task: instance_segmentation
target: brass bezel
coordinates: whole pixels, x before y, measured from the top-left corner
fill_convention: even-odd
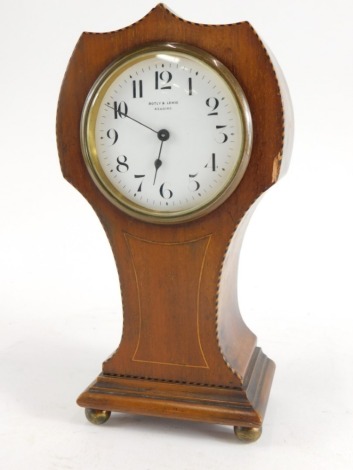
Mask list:
[[[196,47],[178,43],[154,43],[137,49],[120,57],[109,65],[96,80],[87,97],[82,112],[80,130],[81,148],[86,165],[91,176],[98,188],[107,198],[110,202],[129,215],[144,221],[160,224],[174,224],[193,220],[203,216],[220,206],[234,191],[240,182],[246,170],[250,157],[252,145],[252,120],[249,106],[243,90],[234,76],[228,68],[207,52]],[[241,114],[243,129],[242,156],[231,174],[225,187],[212,199],[191,209],[167,212],[154,210],[143,207],[126,198],[115,188],[106,176],[100,164],[97,153],[95,141],[95,128],[98,111],[106,91],[114,80],[129,67],[144,58],[149,54],[164,53],[162,52],[177,53],[190,56],[214,69],[228,85],[238,104]]]

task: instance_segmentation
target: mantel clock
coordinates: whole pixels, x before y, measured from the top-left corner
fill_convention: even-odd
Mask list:
[[[197,24],[181,20],[160,3],[144,18],[131,26],[114,32],[100,34],[84,33],[75,48],[62,85],[57,114],[57,137],[61,166],[65,178],[76,187],[94,208],[107,234],[117,264],[122,296],[124,322],[122,339],[118,348],[103,364],[102,372],[77,400],[91,422],[102,423],[109,418],[111,410],[232,425],[240,439],[255,440],[260,436],[275,366],[256,344],[256,337],[246,326],[240,314],[237,299],[237,268],[242,238],[250,215],[259,196],[277,181],[289,156],[291,133],[290,111],[280,72],[253,28],[246,22],[221,26]]]

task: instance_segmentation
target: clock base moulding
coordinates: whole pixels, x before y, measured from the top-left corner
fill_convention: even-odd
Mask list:
[[[114,376],[102,373],[97,378],[78,398],[77,403],[91,412],[86,413],[91,422],[98,424],[105,422],[111,415],[106,411],[125,412],[146,415],[229,425],[242,429],[243,438],[237,433],[238,437],[247,440],[257,439],[259,436],[275,368],[274,363],[263,354],[260,348],[256,348],[243,387],[222,387],[215,385],[210,385],[178,383],[154,379],[118,376]],[[105,412],[102,419],[96,420],[97,412],[101,418],[101,411]]]

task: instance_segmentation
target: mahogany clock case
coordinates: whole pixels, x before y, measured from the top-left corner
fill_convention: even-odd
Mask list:
[[[122,339],[118,348],[104,363],[102,372],[78,399],[78,404],[89,410],[121,411],[227,424],[250,431],[261,429],[274,373],[274,365],[256,344],[256,337],[246,326],[239,311],[236,288],[239,253],[246,226],[258,198],[277,181],[289,158],[291,138],[290,112],[281,75],[252,26],[246,22],[220,26],[195,24],[181,19],[160,4],[141,20],[130,26],[114,32],[98,34],[84,33],[80,38],[69,63],[61,89],[57,115],[57,141],[62,171],[65,177],[91,204],[104,227],[115,258],[121,286],[124,320]],[[189,45],[206,51],[226,66],[237,79],[248,101],[253,125],[253,144],[248,166],[237,188],[219,207],[198,219],[172,225],[161,225],[137,219],[119,210],[99,190],[89,174],[80,148],[80,121],[86,98],[99,75],[116,59],[134,50],[155,42],[171,42]]]

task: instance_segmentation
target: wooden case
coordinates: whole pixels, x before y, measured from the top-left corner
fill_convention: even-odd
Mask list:
[[[248,22],[219,26],[197,24],[182,20],[160,4],[141,20],[121,30],[100,34],[84,33],[80,38],[69,63],[60,94],[57,117],[57,140],[63,176],[85,197],[95,210],[106,232],[116,261],[122,293],[124,322],[121,342],[117,350],[104,362],[102,372],[78,399],[78,405],[91,409],[119,411],[228,424],[261,429],[275,367],[256,344],[256,336],[246,327],[239,310],[237,296],[237,269],[241,244],[247,222],[259,197],[279,179],[284,158],[289,158],[291,134],[290,114],[279,73],[259,37]],[[200,219],[175,225],[161,225],[140,221],[122,212],[102,195],[87,172],[80,146],[80,119],[85,100],[96,79],[105,68],[118,57],[136,48],[159,41],[177,42],[202,48],[225,64],[238,80],[248,100],[253,122],[253,146],[249,164],[242,180],[230,197],[218,208]]]

